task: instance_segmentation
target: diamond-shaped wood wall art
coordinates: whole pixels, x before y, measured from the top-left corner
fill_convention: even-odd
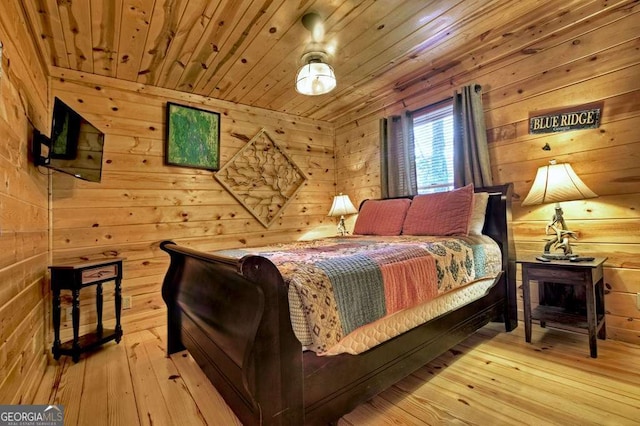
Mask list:
[[[266,131],[262,129],[216,173],[215,177],[224,188],[231,194],[265,227],[270,226],[303,186],[307,178],[289,155],[276,144]]]

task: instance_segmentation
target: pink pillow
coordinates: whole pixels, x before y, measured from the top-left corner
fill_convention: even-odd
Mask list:
[[[470,217],[472,212],[474,191],[473,184],[447,192],[419,195],[415,196],[407,213],[402,231],[404,235],[432,235],[436,236],[457,235],[468,235]]]
[[[354,234],[365,235],[372,235],[389,236],[400,235],[407,211],[412,201],[408,199],[389,199],[387,200],[367,200],[360,209],[354,228]]]

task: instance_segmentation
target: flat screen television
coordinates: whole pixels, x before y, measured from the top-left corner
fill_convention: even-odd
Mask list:
[[[36,130],[34,131],[33,144],[33,154],[35,163],[88,181],[100,182],[101,178],[104,138],[104,134],[56,96],[54,103],[51,130],[51,137],[47,137]]]

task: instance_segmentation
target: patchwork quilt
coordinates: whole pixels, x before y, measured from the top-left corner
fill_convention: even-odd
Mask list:
[[[488,237],[445,237],[399,236],[389,237],[353,236],[283,244],[257,248],[218,251],[216,254],[238,258],[252,254],[268,258],[276,265],[289,287],[289,298],[293,329],[304,346],[322,355],[349,334],[362,327],[398,312],[432,300],[439,296],[477,280],[496,276],[501,271],[501,255],[498,246]]]

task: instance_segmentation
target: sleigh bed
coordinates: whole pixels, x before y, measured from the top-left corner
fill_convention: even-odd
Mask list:
[[[243,424],[280,425],[326,424],[334,422],[357,406],[437,357],[491,321],[503,321],[507,332],[517,327],[515,275],[515,255],[510,228],[511,184],[501,186],[474,189],[489,194],[482,234],[489,236],[499,247],[500,269],[480,296],[432,319],[357,354],[343,353],[329,356],[321,351],[306,350],[294,331],[290,314],[290,294],[283,274],[267,255],[251,254],[236,258],[226,253],[204,253],[165,240],[160,247],[170,255],[171,262],[163,283],[162,294],[167,305],[168,321],[168,354],[187,349]]]

